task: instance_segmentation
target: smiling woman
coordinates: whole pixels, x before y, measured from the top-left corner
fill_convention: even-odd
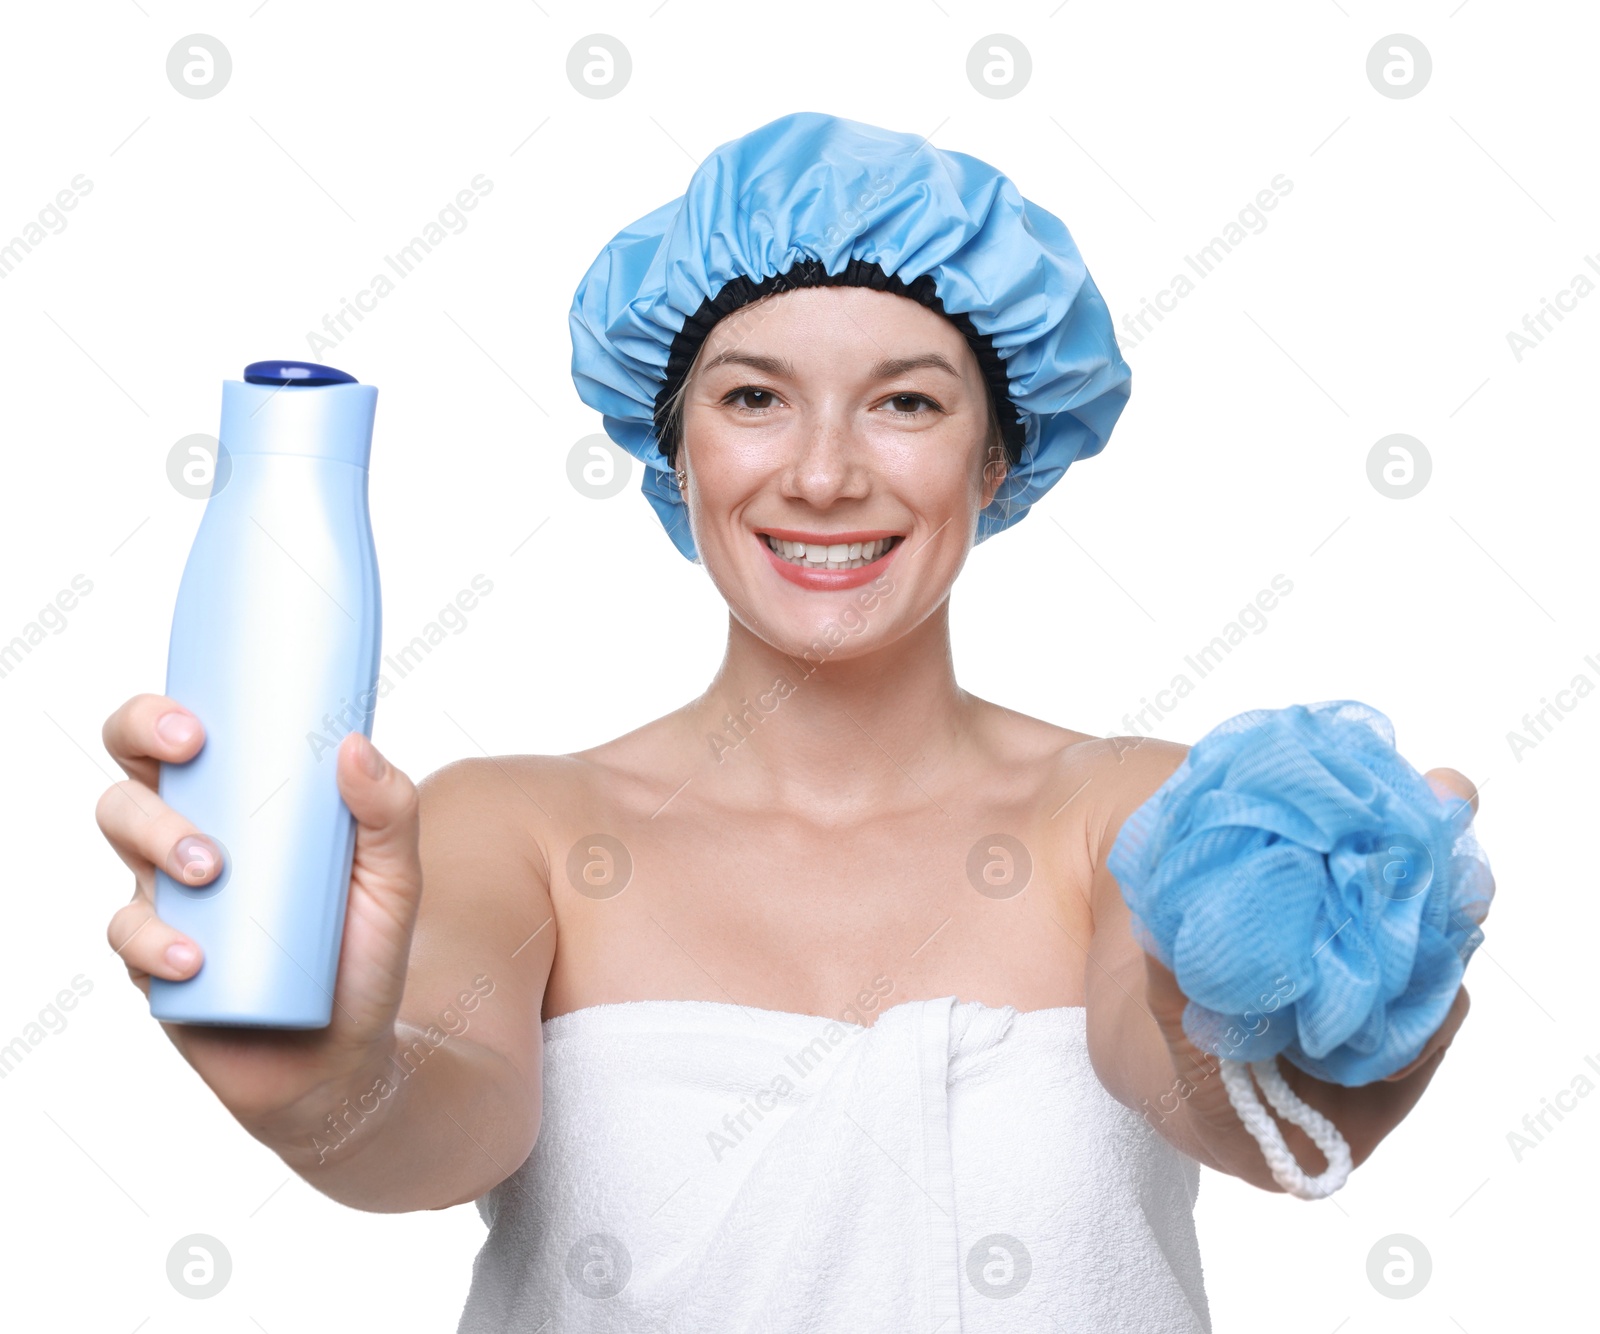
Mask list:
[[[475,1202],[488,1228],[459,1330],[1044,1330],[1062,1322],[1108,1334],[1196,1334],[1211,1328],[1192,1212],[1202,1163],[1274,1192],[1281,1186],[1184,1031],[1185,991],[1137,942],[1109,857],[1120,830],[1180,766],[1186,748],[1147,737],[1096,737],[979,699],[957,683],[949,613],[955,583],[974,546],[1022,519],[1072,463],[1105,447],[1131,384],[1103,302],[1065,226],[990,165],[910,135],[815,113],[795,113],[721,146],[696,169],[685,193],[613,235],[580,281],[570,313],[574,383],[613,439],[645,462],[643,490],[679,553],[700,563],[728,606],[723,662],[701,695],[646,725],[574,755],[468,757],[413,786],[357,733],[340,742],[337,780],[359,828],[332,1023],[324,1033],[242,1039],[174,1025],[169,1035],[238,1119],[315,1187],[357,1208],[394,1212]],[[148,694],[129,701],[106,725],[107,742],[137,791],[108,791],[98,817],[139,880],[108,934],[138,982],[193,974],[182,936],[152,915],[147,888],[157,862],[196,885],[216,874],[204,839],[153,792],[156,762],[182,763],[201,746],[203,722]],[[1464,990],[1422,1052],[1377,1093],[1296,1078],[1295,1093],[1336,1118],[1358,1164],[1419,1098],[1466,1011]],[[364,1120],[348,1151],[319,1160],[305,1145],[332,1107],[367,1090],[477,974],[495,977],[493,1002]],[[1314,1172],[1319,1153],[1303,1130],[1285,1126],[1282,1149]],[[1042,580],[1040,616],[1072,617],[1057,581]],[[1272,964],[1242,946],[1241,976]]]

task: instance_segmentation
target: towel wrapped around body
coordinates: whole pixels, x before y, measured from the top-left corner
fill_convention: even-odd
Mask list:
[[[968,1332],[1065,1330],[1096,1334],[1204,1334],[1210,1327],[1193,1217],[1200,1167],[1102,1088],[1089,1062],[1082,1006],[1021,1012],[948,997],[890,1005],[870,1027],[820,1017],[698,1001],[644,1001],[588,1007],[545,1022],[544,1115],[530,1159],[477,1203],[491,1230],[477,1259],[459,1334],[649,1330],[702,1334],[836,1334],[839,1330]]]

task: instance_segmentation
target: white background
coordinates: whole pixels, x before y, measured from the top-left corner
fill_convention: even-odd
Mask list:
[[[1492,1331],[1594,1325],[1593,1217],[1600,1097],[1588,1097],[1518,1162],[1506,1136],[1600,1052],[1591,976],[1597,913],[1589,858],[1595,695],[1518,760],[1506,734],[1600,653],[1592,590],[1596,437],[1591,391],[1600,299],[1586,299],[1518,362],[1505,336],[1600,251],[1600,202],[1590,170],[1596,14],[1580,4],[1432,3],[941,3],[328,5],[105,2],[7,5],[0,49],[0,245],[82,172],[93,191],[0,282],[0,429],[5,446],[0,641],[82,573],[94,589],[0,685],[10,886],[0,1044],[12,1040],[79,973],[94,990],[0,1082],[9,1246],[6,1324],[96,1331],[453,1329],[484,1228],[474,1208],[380,1217],[332,1204],[242,1132],[160,1033],[104,936],[132,886],[91,815],[115,770],[99,742],[102,720],[130,693],[162,689],[173,595],[203,506],[174,492],[164,470],[174,441],[218,426],[220,381],[259,357],[309,357],[307,336],[480,172],[494,185],[468,220],[324,359],[381,388],[370,483],[389,645],[409,639],[477,573],[494,581],[467,624],[379,705],[374,739],[415,778],[463,754],[576,750],[630,729],[699,693],[720,656],[724,610],[703,572],[676,555],[634,482],[612,501],[585,500],[566,480],[567,450],[600,426],[572,389],[567,313],[579,275],[614,231],[676,194],[712,148],[790,110],[821,110],[908,131],[994,163],[1068,224],[1119,323],[1282,172],[1294,189],[1147,339],[1124,341],[1136,391],[1104,454],[1078,464],[1026,521],[976,550],[953,599],[958,672],[975,693],[1067,726],[1108,734],[1280,572],[1294,592],[1160,727],[1184,743],[1245,708],[1351,696],[1385,710],[1414,764],[1457,766],[1484,786],[1479,831],[1500,883],[1486,943],[1469,969],[1472,1015],[1420,1107],[1333,1201],[1310,1205],[1206,1172],[1197,1215],[1217,1331]],[[224,1240],[235,1275],[216,1299],[188,1301],[167,1282],[167,1250],[192,1231]],[[1365,75],[1368,50],[1389,33],[1411,34],[1432,52],[1432,81],[1412,99],[1381,97]],[[180,97],[164,74],[173,43],[198,31],[227,45],[234,72],[215,98]],[[997,30],[1029,48],[1033,77],[1014,98],[981,97],[965,77],[967,51]],[[631,83],[606,101],[579,96],[565,76],[568,49],[600,31],[632,53]],[[1423,441],[1434,471],[1420,495],[1395,501],[1367,480],[1368,451],[1395,431]],[[1417,1297],[1388,1299],[1366,1277],[1368,1251],[1391,1232],[1421,1240],[1434,1274]]]

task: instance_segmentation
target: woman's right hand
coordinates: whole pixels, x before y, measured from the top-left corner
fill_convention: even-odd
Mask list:
[[[331,1024],[317,1031],[161,1023],[169,1038],[244,1128],[274,1147],[306,1141],[339,1109],[339,1100],[365,1090],[393,1051],[395,1028],[422,886],[417,791],[407,776],[385,761],[362,733],[345,736],[337,752],[337,786],[358,825]],[[179,980],[192,976],[203,962],[198,945],[155,915],[154,882],[157,864],[181,884],[204,885],[221,869],[217,850],[195,826],[158,797],[159,762],[182,763],[194,757],[202,746],[203,728],[195,716],[167,697],[144,693],[131,698],[109,717],[102,732],[106,749],[129,777],[105,790],[96,806],[97,825],[136,877],[132,900],[113,914],[106,937],[125,962],[131,982],[148,997],[150,976]]]

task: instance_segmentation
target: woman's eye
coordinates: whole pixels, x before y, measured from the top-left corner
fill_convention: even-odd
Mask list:
[[[721,401],[746,415],[765,415],[770,412],[778,400],[772,391],[752,386],[744,386],[730,392]],[[891,396],[885,403],[894,415],[906,416],[925,415],[938,409],[938,404],[923,395],[910,392]]]
[[[746,412],[763,413],[771,408],[775,398],[771,391],[752,387],[742,387],[729,393],[723,401],[737,407]],[[744,405],[738,404],[739,399],[748,399],[754,401]]]

